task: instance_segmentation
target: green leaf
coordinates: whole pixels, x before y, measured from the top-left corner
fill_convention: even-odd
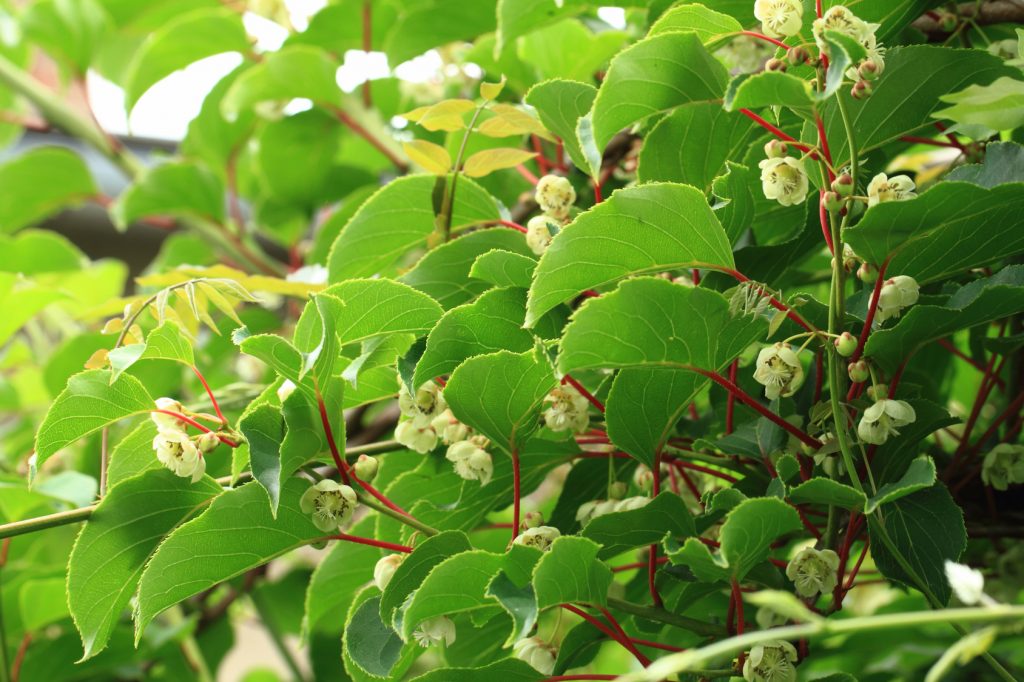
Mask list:
[[[825,89],[814,96],[819,100],[826,100],[836,93],[843,84],[846,78],[846,72],[850,66],[858,64],[867,57],[867,50],[860,41],[838,30],[825,30],[822,35],[823,39],[828,48],[829,64],[825,80]]]
[[[449,373],[469,357],[504,350],[523,353],[533,347],[534,340],[533,335],[522,327],[526,301],[526,292],[521,289],[494,289],[483,294],[474,302],[449,310],[429,333],[425,350],[416,367],[413,384],[418,387],[427,381]]]
[[[581,11],[585,8],[585,4],[579,0],[558,1],[554,0],[500,0],[497,5],[497,27],[495,52],[500,53],[515,44],[516,39]]]
[[[967,544],[967,537],[962,512],[944,486],[936,485],[881,506],[879,510],[885,528],[896,548],[942,604],[949,602],[951,592],[944,570],[944,561],[958,561]],[[884,541],[871,529],[870,536],[873,557],[880,572],[888,579],[899,581],[911,586],[916,586],[893,555]]]
[[[1008,130],[1021,126],[1024,122],[1024,80],[1003,76],[987,85],[971,85],[961,91],[945,95],[939,98],[951,106],[932,113],[933,118],[947,119],[966,126],[983,126],[993,131]]]
[[[37,467],[41,467],[49,457],[70,444],[123,418],[155,409],[155,403],[139,380],[127,373],[111,383],[109,370],[87,370],[69,378],[67,386],[50,406],[36,435],[35,447]]]
[[[987,142],[982,163],[960,165],[955,168],[946,176],[947,180],[971,182],[990,189],[1001,184],[1013,182],[1024,182],[1024,147],[1014,142]]]
[[[504,555],[478,550],[458,553],[443,560],[432,569],[412,596],[411,601],[402,616],[402,634],[407,640],[419,624],[427,619],[467,612],[495,605],[487,596],[487,587],[503,565]]]
[[[191,218],[220,223],[224,220],[223,186],[219,178],[205,167],[189,161],[175,161],[161,164],[146,171],[143,176],[121,194],[110,209],[112,217],[119,228],[124,229],[133,222],[144,217],[162,215]]]
[[[108,355],[112,370],[111,381],[115,381],[124,371],[140,360],[157,359],[176,361],[191,367],[195,364],[194,354],[191,340],[185,338],[180,326],[176,323],[168,320],[163,322],[147,335],[145,344],[132,344],[111,350]]]
[[[308,385],[304,384],[300,376],[303,361],[302,355],[289,341],[275,334],[260,334],[244,338],[239,345],[241,351],[263,361],[282,377],[290,380],[303,390],[309,390]]]
[[[589,623],[584,621],[579,623],[567,631],[560,644],[554,668],[552,674],[559,675],[571,669],[585,666],[594,660],[606,638],[606,635]]]
[[[612,571],[597,558],[600,548],[598,544],[586,538],[571,536],[563,536],[556,539],[549,550],[544,554],[534,570],[533,581],[537,599],[537,607],[542,610],[562,603],[583,602],[600,605],[606,604],[608,590],[612,582]]]
[[[586,171],[588,163],[576,134],[578,120],[589,112],[598,90],[590,84],[569,80],[551,79],[533,86],[525,95],[525,101],[536,109],[539,117],[544,126],[559,137],[563,142],[565,150],[577,168]]]
[[[521,40],[517,52],[518,57],[525,63],[536,68],[538,80],[553,78],[563,78],[575,81],[589,82],[594,78],[594,74],[605,70],[610,59],[627,43],[629,35],[623,31],[613,30],[593,30],[582,20],[567,18],[557,23],[532,32]]]
[[[526,326],[533,326],[544,313],[588,289],[609,284],[630,276],[693,267],[716,268],[733,268],[732,248],[728,237],[710,208],[702,192],[691,186],[667,183],[653,183],[617,191],[608,199],[581,215],[557,234],[537,266],[528,302]]]
[[[836,505],[845,509],[859,511],[863,509],[867,503],[866,495],[850,486],[825,477],[814,477],[798,485],[791,490],[788,497],[794,504],[809,504]]]
[[[41,220],[68,206],[77,204],[98,194],[98,190],[85,163],[80,156],[66,149],[53,147],[39,147],[30,150],[0,165],[0,185],[5,189],[0,198],[0,232],[12,232]]]
[[[431,329],[444,313],[441,307],[429,296],[405,284],[387,279],[353,279],[329,287],[320,294],[335,299],[341,304],[335,322],[337,335],[341,346],[356,343],[375,337],[405,333],[420,335]]]
[[[67,591],[69,607],[82,639],[84,649],[83,660],[93,657],[105,648],[115,627],[134,592],[147,559],[167,534],[222,491],[220,486],[207,476],[195,484],[162,468],[127,479],[109,491],[78,535],[68,563]]]
[[[157,426],[152,420],[147,418],[141,422],[125,436],[120,439],[111,449],[107,475],[107,482],[108,488],[112,488],[122,482],[150,469],[156,469],[162,466],[155,456],[153,441],[157,434]]]
[[[176,71],[207,57],[228,52],[248,53],[251,48],[241,15],[232,9],[216,7],[200,9],[178,17],[149,34],[135,53],[124,77],[125,103],[126,110],[130,111],[142,96],[151,86]]]
[[[964,286],[951,295],[944,305],[915,304],[894,326],[873,332],[865,345],[865,355],[887,371],[892,372],[907,358],[924,345],[938,339],[947,337],[958,330],[973,327],[1016,314],[1024,310],[1024,265],[1009,265],[990,277],[978,279]],[[901,272],[892,269],[893,274]]]
[[[724,581],[731,578],[740,581],[756,566],[768,557],[772,543],[778,538],[801,527],[798,513],[783,501],[775,498],[756,498],[743,501],[729,512],[720,532],[720,548],[714,555],[698,539],[689,538],[684,546],[669,556],[673,563],[687,565],[701,581]]]
[[[410,682],[492,682],[497,679],[503,682],[539,682],[547,678],[525,662],[514,658],[507,658],[479,668],[445,668],[426,673],[415,678]]]
[[[23,584],[18,592],[18,601],[21,620],[21,624],[26,633],[40,630],[51,624],[64,620],[70,615],[67,600],[66,581],[62,578],[56,578],[33,579]]]
[[[581,535],[602,545],[597,557],[604,559],[610,558],[634,548],[659,543],[668,534],[676,538],[693,537],[696,533],[692,516],[682,499],[674,493],[663,492],[640,509],[628,511],[614,512],[592,519],[584,528]]]
[[[473,281],[471,270],[480,255],[496,250],[526,258],[530,252],[521,233],[515,230],[501,227],[496,227],[466,234],[432,249],[408,272],[399,280],[431,296],[447,310],[463,304],[477,297],[489,288],[485,282]]]
[[[388,677],[401,657],[404,644],[403,640],[392,628],[381,621],[379,611],[380,597],[374,597],[358,605],[346,624],[344,639],[345,649],[352,661],[368,674],[381,678]]]
[[[445,531],[433,536],[429,537],[416,546],[413,552],[398,566],[383,593],[380,603],[380,612],[382,620],[386,623],[394,623],[396,613],[409,596],[418,589],[433,569],[447,558],[470,551],[472,547],[466,534],[460,531]]]
[[[846,90],[836,94],[843,99],[856,135],[858,151],[862,154],[930,125],[932,113],[940,107],[939,97],[959,90],[972,83],[989,83],[1001,76],[1020,76],[998,58],[979,50],[965,50],[923,45],[893,47],[886,53],[884,77],[875,82],[872,96],[862,100],[854,100]],[[822,108],[822,116],[835,164],[840,167],[848,163],[849,151],[838,105],[829,100]]]
[[[48,306],[65,298],[62,292],[46,287],[37,285],[34,281],[25,281],[19,275],[11,273],[0,273],[0,304],[5,312],[3,318],[0,318],[0,344],[4,344],[25,324]]]
[[[248,442],[253,477],[264,487],[269,497],[272,517],[276,517],[280,500],[282,480],[284,476],[282,469],[282,443],[285,433],[285,424],[280,408],[269,404],[261,404],[247,412],[239,422],[239,429]]]
[[[310,579],[305,598],[305,613],[302,625],[302,631],[306,638],[322,629],[332,633],[342,629],[344,618],[357,593],[372,576],[372,567],[380,557],[380,550],[374,547],[357,543],[338,541],[331,547],[319,562]],[[358,536],[372,536],[374,521],[372,517],[365,517],[348,532]]]
[[[518,450],[538,424],[541,403],[543,399],[555,386],[553,371],[546,359],[538,358],[534,350],[520,354],[504,351],[476,356],[465,361],[452,373],[444,392],[444,396],[456,418],[472,427],[490,439],[499,447],[509,452]]]
[[[598,150],[603,150],[614,135],[622,129],[650,116],[690,102],[722,99],[728,77],[725,67],[706,50],[697,34],[685,32],[669,32],[644,39],[621,51],[612,61],[595,99],[592,112],[595,142]]]
[[[481,34],[493,31],[496,27],[496,9],[494,0],[485,0],[469,3],[458,0],[421,0],[414,3],[403,3],[399,5],[399,15],[389,29],[383,49],[388,55],[390,63],[396,65],[413,58],[433,48],[453,42],[470,40]]]
[[[20,273],[26,276],[49,272],[68,272],[81,270],[87,261],[85,255],[65,237],[53,232],[35,229],[26,229],[15,235],[9,236],[0,232],[0,251],[5,255],[0,267],[0,272]]]
[[[436,181],[446,179],[428,175],[414,175],[400,178],[389,183],[364,202],[341,231],[328,256],[329,281],[335,282],[350,278],[394,274],[400,260],[411,250],[425,245],[427,237],[434,231],[436,217],[440,210],[440,203],[435,204]],[[493,198],[472,180],[464,178],[458,183],[452,208],[452,231],[457,232],[469,226],[501,218]]]
[[[732,244],[737,243],[754,222],[756,207],[752,188],[756,187],[758,174],[748,167],[727,161],[725,174],[716,177],[712,185],[714,196],[720,200],[713,207]]]
[[[343,314],[344,302],[333,296],[322,294],[312,297],[305,307],[295,327],[293,335],[293,344],[303,357],[299,377],[303,378],[310,373],[316,386],[325,387],[333,375],[339,348],[337,325]],[[351,317],[352,312],[346,316]]]
[[[741,109],[758,109],[771,106],[784,106],[798,111],[810,109],[814,103],[809,83],[801,78],[780,71],[766,71],[756,74],[741,74],[730,81],[724,97],[724,109],[729,112],[737,112]]]
[[[641,182],[666,181],[692,185],[706,192],[710,190],[712,182],[725,168],[727,160],[741,158],[745,149],[759,134],[748,118],[741,114],[726,111],[717,103],[701,102],[682,106],[660,120],[647,134],[639,156],[638,177]],[[702,151],[699,155],[692,152],[698,145]]]
[[[671,8],[665,12],[654,22],[649,31],[649,36],[675,31],[693,31],[704,44],[729,35],[738,33],[744,28],[734,17],[710,9],[700,4],[683,4]]]
[[[499,287],[515,287],[528,289],[532,280],[537,261],[532,257],[509,251],[494,249],[479,256],[474,262],[469,273],[470,277],[483,280]]]
[[[513,629],[504,643],[506,647],[511,646],[517,641],[528,634],[536,623],[538,612],[535,594],[532,587],[528,582],[525,586],[516,585],[504,572],[500,572],[491,582],[488,586],[486,595],[498,602],[511,618],[513,623]]]
[[[314,526],[310,517],[299,510],[299,498],[311,484],[293,477],[282,488],[277,518],[272,518],[268,497],[263,486],[248,484],[219,495],[203,514],[178,528],[166,538],[149,561],[140,581],[135,619],[137,640],[155,616],[165,609],[204,590],[323,536],[323,532]]]
[[[267,198],[303,212],[315,208],[334,192],[332,185],[339,179],[331,173],[336,166],[342,130],[337,119],[321,109],[312,109],[265,124],[255,139],[255,169],[262,190]],[[303,159],[301,164],[294,163],[297,158]],[[303,228],[307,224],[303,216]]]
[[[221,111],[228,120],[233,120],[243,112],[264,101],[278,101],[305,98],[324,105],[341,106],[341,91],[336,81],[336,72],[340,64],[324,50],[312,46],[296,45],[287,47],[275,52],[269,52],[261,62],[239,75],[221,101]]]
[[[936,471],[934,461],[929,457],[922,455],[911,462],[907,470],[899,480],[881,486],[873,497],[869,499],[865,508],[865,514],[874,513],[881,505],[888,504],[922,489],[928,488],[936,483]]]
[[[95,0],[43,0],[28,6],[20,22],[27,38],[38,44],[53,56],[62,61],[79,77],[85,74],[111,27],[110,17],[100,3]]]
[[[877,266],[891,256],[887,273],[912,276],[921,284],[942,279],[969,269],[982,266],[1024,251],[1024,234],[1013,228],[1015,219],[1024,209],[1024,183],[1011,183],[988,189],[965,182],[941,182],[912,200],[881,203],[869,209],[857,225],[844,231],[844,237],[859,256]]]

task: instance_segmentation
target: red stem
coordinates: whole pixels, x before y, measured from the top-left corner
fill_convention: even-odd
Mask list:
[[[545,157],[539,137],[536,135],[531,135],[531,140],[533,148],[537,156],[537,161],[539,169],[542,175],[545,175],[549,173],[551,166],[549,160]],[[533,184],[537,184],[535,180]]]
[[[818,18],[821,18],[823,14],[822,0],[816,0],[816,14]]]
[[[758,32],[754,31],[745,30],[740,32],[741,34],[768,42],[782,49],[788,50],[790,46],[781,41]]]
[[[820,145],[826,164],[826,169],[830,182],[835,179],[835,175],[831,167],[833,162],[830,150],[828,143],[823,121],[820,116],[815,115],[815,121],[818,133]]]
[[[735,396],[731,393],[728,394],[726,407],[725,430],[726,435],[733,433],[734,429],[734,418]],[[730,365],[728,378],[732,383],[736,383],[738,364],[738,360],[734,360]]]
[[[1017,413],[1024,403],[1024,393],[1022,393],[997,417],[979,439],[971,448],[969,453],[971,457],[976,454],[983,446],[996,432],[999,426],[1011,416]]]
[[[981,372],[985,372],[985,367],[961,351],[952,343],[947,339],[942,338],[935,341],[941,346],[946,349],[955,356],[963,360],[976,369]],[[1005,383],[1001,377],[993,377],[1000,389],[1005,387]]]
[[[824,198],[825,194],[825,190],[819,190],[819,221],[824,239],[831,254],[835,256],[835,251],[829,224],[828,212],[826,208]]]
[[[513,517],[512,538],[513,542],[519,534],[520,524],[521,502],[520,498],[521,492],[521,485],[520,464],[517,450],[513,447],[511,451],[511,455],[513,474],[513,493],[514,497],[513,510]]]
[[[998,356],[993,354],[986,366],[986,370],[978,390],[972,409],[960,438],[960,442],[951,460],[944,473],[944,477],[948,479],[958,466],[961,458],[969,448],[969,439],[986,400],[994,385],[992,378],[1001,370],[1005,355],[998,365],[999,369],[995,369]]]
[[[386,146],[369,131],[360,124],[346,112],[344,110],[335,108],[334,111],[336,117],[353,132],[363,138],[368,142],[391,162],[395,167],[404,172],[408,169],[407,163],[399,157],[390,149]]]
[[[579,616],[625,648],[645,667],[649,665],[651,661],[638,650],[636,648],[628,638],[624,640],[614,631],[586,612],[570,604],[561,604],[561,607]]]
[[[737,580],[734,577],[731,582],[733,600],[735,601],[736,631],[736,635],[742,635],[744,631],[744,614],[742,594]],[[741,670],[745,660],[745,652],[741,652],[736,663]]]
[[[886,258],[886,260],[880,265],[877,278],[874,285],[865,320],[861,333],[858,339],[858,345],[849,361],[854,362],[858,361],[862,355],[867,338],[870,333],[873,322],[876,314],[880,295],[880,291],[884,283],[885,275],[889,262],[890,258]]]
[[[503,220],[497,220],[492,223],[513,229],[525,234],[527,232],[527,228],[517,223],[511,221]]]
[[[372,10],[370,0],[364,0],[362,11],[362,50],[368,54],[372,48]],[[372,107],[372,101],[371,84],[369,78],[362,83],[362,96],[364,106],[368,109]]]
[[[595,178],[593,181],[593,186],[595,198],[595,204],[603,202],[600,180]]]
[[[397,544],[373,539],[350,535],[343,533],[339,533],[334,535],[329,536],[330,539],[343,540],[360,544],[367,545],[404,553],[411,553],[413,548],[405,545]]]
[[[515,168],[520,175],[528,182],[532,185],[536,185],[540,179],[522,164],[518,164]]]
[[[866,556],[870,542],[869,538],[866,538],[860,554],[854,566],[849,575],[848,579],[843,587],[844,593],[852,588],[856,577]]]
[[[678,466],[670,467],[669,472],[673,479],[676,472],[678,472],[689,490],[694,496],[698,503],[701,503],[703,506],[701,493],[691,478],[686,472],[682,465],[680,463]]]
[[[800,142],[758,115],[749,109],[740,109],[741,112],[760,126],[770,132],[777,137],[791,144],[805,153],[810,153],[812,158],[816,160],[820,159],[819,155],[810,146]]]
[[[566,373],[562,380],[563,383],[568,383],[579,392],[593,405],[601,412],[605,413],[605,406],[575,379]]]
[[[656,577],[658,546],[656,542],[649,546],[648,565],[648,587],[653,603],[656,608],[662,608],[662,600],[656,586]],[[656,497],[660,494],[661,488],[661,462],[662,454],[659,449],[655,454],[652,471],[652,497]],[[697,499],[701,499],[698,494]]]
[[[966,154],[968,150],[953,133],[947,133],[947,127],[941,122],[936,122],[935,127],[946,134],[947,139],[963,153]]]
[[[616,566],[611,568],[612,572],[614,573],[645,568],[648,564],[642,561]],[[659,565],[666,563],[669,561],[668,557],[659,557],[655,560]]]
[[[222,423],[226,425],[228,423],[219,406],[213,392],[205,378],[196,365],[192,365],[191,367],[203,386],[209,397],[216,414],[220,419]]]
[[[663,650],[671,652],[680,652],[685,650],[685,649],[666,644],[638,638],[629,638],[634,644]]]
[[[150,412],[165,414],[176,418],[183,422],[196,428],[205,433],[209,433],[213,430],[180,413],[161,409],[155,409]],[[232,448],[237,448],[239,444],[225,437],[220,434],[216,434],[219,440],[226,445]]]
[[[683,469],[689,469],[710,475],[734,484],[738,482],[738,479],[730,475],[714,469],[700,465],[678,458],[669,458],[669,463]]]

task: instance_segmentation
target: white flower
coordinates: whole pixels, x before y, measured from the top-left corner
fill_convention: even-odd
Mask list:
[[[356,494],[351,487],[325,478],[309,488],[300,499],[300,508],[303,513],[311,514],[315,526],[325,532],[332,532],[349,520],[353,514],[357,503]]]
[[[985,600],[986,596],[983,591],[984,585],[984,578],[981,572],[962,564],[947,560],[945,560],[945,574],[950,585],[959,600],[966,605],[974,605]]]
[[[285,380],[278,388],[276,392],[277,396],[281,403],[284,403],[292,394],[296,388],[296,384],[290,380]]]
[[[399,379],[400,386],[398,398],[400,410],[403,414],[415,420],[418,427],[429,426],[432,420],[448,408],[442,393],[442,388],[433,381],[428,381],[418,388],[414,397],[409,391],[404,382]]]
[[[1005,443],[1000,443],[988,452],[983,460],[982,479],[984,483],[997,490],[1004,491],[1008,489],[1009,485],[1024,483],[1024,445]]]
[[[783,206],[788,206],[802,203],[807,195],[809,184],[807,175],[801,160],[788,156],[783,157],[763,159],[759,164],[764,195],[767,199],[776,200]]]
[[[328,269],[324,266],[320,264],[313,264],[303,266],[286,275],[286,281],[310,284],[326,284],[328,280]]]
[[[715,52],[715,56],[722,60],[733,74],[753,73],[761,71],[766,60],[771,57],[772,53],[765,41],[742,35],[733,39]]]
[[[618,512],[631,511],[643,508],[651,501],[649,497],[643,496],[634,496],[617,501],[614,507],[614,511]]]
[[[389,583],[397,569],[401,565],[405,558],[405,554],[391,554],[380,559],[376,564],[374,568],[373,579],[377,588],[383,592]]]
[[[897,175],[890,178],[884,173],[877,173],[870,182],[867,189],[869,207],[885,202],[906,200],[916,198],[915,184],[907,175]]]
[[[804,371],[797,355],[788,344],[780,342],[771,346],[767,346],[760,351],[757,358],[754,379],[759,383],[765,386],[765,394],[768,399],[791,396],[798,390],[804,379]]]
[[[412,635],[418,645],[424,648],[443,642],[449,647],[455,641],[456,635],[455,624],[447,617],[442,616],[422,621]]]
[[[471,439],[458,442],[451,445],[446,452],[446,459],[454,464],[454,469],[457,475],[466,480],[479,480],[482,486],[490,482],[493,472],[493,462],[490,454],[481,446],[487,442],[484,438],[478,436]]]
[[[180,431],[184,432],[184,422],[170,415],[157,412],[151,412],[150,416],[157,426],[158,430],[167,431]],[[162,410],[179,414],[185,414],[184,406],[178,401],[171,398],[162,397],[155,400],[156,409]]]
[[[205,461],[196,445],[183,430],[176,429],[166,430],[161,428],[154,439],[153,444],[158,460],[167,468],[180,477],[191,478],[193,483],[198,481],[205,473],[206,466]]]
[[[515,539],[513,543],[536,548],[542,551],[546,551],[556,539],[560,536],[560,532],[557,528],[548,526],[539,526],[522,531]]]
[[[568,179],[560,176],[550,175],[545,175],[538,181],[535,191],[535,199],[542,211],[557,219],[564,220],[568,217],[570,207],[576,202],[576,192]]]
[[[916,303],[919,297],[919,286],[914,278],[901,275],[889,279],[884,282],[879,293],[879,299],[877,305],[876,320],[881,323],[890,318],[899,317],[904,309]]]
[[[516,642],[513,646],[513,653],[515,657],[526,662],[537,671],[545,675],[552,675],[557,656],[557,649],[537,637],[527,637]]]
[[[878,445],[884,444],[891,435],[899,435],[897,428],[913,423],[917,417],[914,410],[906,401],[883,399],[876,402],[865,410],[858,426],[858,435],[863,442]]]
[[[821,18],[815,19],[812,25],[812,31],[817,45],[822,52],[828,54],[828,47],[824,40],[824,31],[831,30],[844,34],[866,46],[869,41],[874,41],[874,34],[879,24],[870,24],[860,19],[844,6],[836,5],[825,11]]]
[[[748,682],[794,682],[798,679],[795,664],[798,657],[795,647],[787,641],[775,640],[754,646],[750,651],[743,666],[743,677]]]
[[[526,224],[527,231],[525,237],[527,246],[537,255],[542,255],[546,250],[550,244],[554,236],[559,230],[559,225],[555,220],[545,214],[532,217]]]
[[[554,431],[564,431],[569,430],[577,434],[585,432],[589,425],[588,400],[573,387],[567,384],[558,387],[551,391],[543,400],[551,405],[544,411],[543,417],[548,428]]]
[[[803,11],[803,3],[799,0],[755,0],[754,14],[757,19],[762,22],[762,30],[768,36],[778,38],[792,36],[799,33],[802,25]]]
[[[594,500],[585,503],[579,507],[576,515],[576,519],[581,525],[585,525],[594,518],[613,512],[618,502],[615,500]]]
[[[467,425],[457,420],[454,416],[451,410],[445,410],[431,421],[431,426],[445,445],[450,445],[456,442],[468,439],[472,433],[472,429]]]
[[[824,594],[830,593],[837,585],[837,571],[840,561],[837,553],[827,549],[821,551],[808,547],[799,552],[788,564],[786,568],[786,575],[795,585],[797,594],[803,597],[813,597],[819,593]]]
[[[431,426],[420,427],[416,425],[416,419],[402,421],[396,426],[395,433],[395,438],[398,442],[412,450],[424,454],[428,453],[436,447],[438,442],[438,436]]]

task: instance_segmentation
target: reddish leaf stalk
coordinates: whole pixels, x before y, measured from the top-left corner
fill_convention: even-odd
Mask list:
[[[168,410],[154,409],[149,412],[159,413],[171,416],[199,430],[204,433],[209,433],[213,430],[182,414]],[[232,448],[236,448],[239,444],[220,434],[216,434],[219,440],[226,445]]]
[[[730,392],[727,398],[725,424],[725,432],[727,435],[733,433],[734,429],[734,418],[735,396]],[[730,365],[728,378],[731,383],[736,383],[738,364],[738,360],[734,360]]]
[[[760,126],[780,139],[792,145],[803,152],[811,154],[811,158],[817,160],[821,157],[810,146],[800,142],[749,109],[740,109],[741,112]]]
[[[391,550],[396,552],[411,553],[414,549],[409,546],[382,541],[374,539],[351,535],[342,533],[329,536],[331,539],[342,540],[365,545]]]
[[[744,30],[740,32],[741,34],[768,42],[784,50],[788,50],[790,46],[779,40],[755,31]]]
[[[636,648],[628,638],[622,639],[617,632],[602,623],[596,618],[582,610],[570,604],[561,604],[561,607],[579,616],[625,648],[629,652],[645,667],[649,665],[651,661],[638,650]]]
[[[742,595],[738,581],[734,577],[731,582],[732,594],[733,601],[735,602],[735,608],[736,624],[735,631],[737,635],[742,635],[744,631],[744,612]],[[745,652],[740,652],[737,663],[738,667],[742,668],[745,660]]]
[[[601,412],[605,413],[605,406],[575,379],[566,373],[562,380],[563,383],[567,383],[577,390],[582,395],[594,406]]]
[[[619,675],[601,674],[573,674],[571,675],[563,675],[551,676],[546,678],[547,682],[553,682],[585,680],[614,680],[618,679]]]
[[[353,132],[361,137],[369,143],[390,161],[400,171],[405,172],[408,168],[407,163],[399,157],[350,115],[342,109],[334,109],[334,113],[337,118]]]
[[[613,573],[622,572],[640,569],[647,567],[647,563],[642,561],[616,566],[611,568]],[[666,563],[669,561],[668,557],[659,557],[655,560],[659,565]]]
[[[537,156],[536,158],[541,175],[545,175],[549,173],[551,168],[551,164],[544,154],[540,139],[537,135],[531,135],[532,146]],[[535,180],[533,184],[537,184]]]
[[[678,458],[670,458],[666,461],[680,469],[687,469],[696,471],[707,474],[734,484],[740,480],[723,472]]]
[[[196,375],[203,386],[209,397],[216,414],[220,419],[222,423],[226,425],[228,423],[222,412],[212,391],[207,381],[196,365],[192,365],[191,368]]]
[[[532,185],[536,185],[539,181],[539,178],[522,164],[518,164],[515,168],[520,175],[528,182]]]
[[[873,322],[876,314],[880,296],[880,292],[885,280],[885,275],[889,262],[890,258],[887,257],[885,261],[880,265],[877,278],[874,285],[865,320],[861,333],[858,340],[858,345],[850,359],[851,363],[859,360],[863,353],[867,338],[870,333]]]
[[[658,608],[662,608],[662,600],[656,586],[656,578],[658,546],[656,542],[649,546],[648,563],[648,586],[654,606]],[[661,468],[662,454],[660,450],[655,455],[652,472],[652,497],[657,497],[661,491]],[[606,616],[611,620],[610,615],[606,613]]]
[[[932,146],[941,147],[962,149],[962,144],[945,141],[935,140],[930,138],[914,136],[902,136],[900,140],[908,143],[921,144]]]
[[[971,358],[961,351],[952,343],[947,339],[938,339],[936,342],[955,356],[963,360],[968,364],[976,369],[980,372],[985,372],[985,366]],[[1005,382],[999,376],[993,378],[1000,388],[1005,388]]]

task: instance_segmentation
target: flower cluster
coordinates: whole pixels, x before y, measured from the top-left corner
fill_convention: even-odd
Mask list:
[[[478,435],[451,444],[446,453],[446,459],[453,463],[456,474],[466,480],[477,480],[482,485],[487,485],[490,481],[493,474],[493,462],[490,454],[484,448],[490,443],[485,437]]]
[[[995,446],[983,459],[982,481],[996,490],[1005,491],[1010,485],[1024,483],[1024,445],[1006,443],[1002,443]]]
[[[395,439],[403,445],[423,455],[431,451],[437,446],[439,437],[435,425],[435,419],[445,414],[447,410],[441,387],[433,381],[428,381],[413,394],[408,389],[403,381],[399,379],[400,386],[398,399],[400,411],[407,419],[399,423],[395,430]]]
[[[544,402],[548,405],[543,414],[546,426],[554,432],[570,431],[576,435],[587,431],[590,419],[588,410],[589,404],[588,399],[571,385],[565,384],[555,388],[544,398]]]
[[[351,487],[325,478],[309,488],[300,499],[300,508],[303,513],[312,515],[313,524],[319,529],[325,532],[333,532],[350,520],[355,510],[357,503],[357,497],[355,492]]]
[[[787,343],[780,342],[760,350],[757,358],[754,379],[759,383],[765,386],[765,394],[768,399],[792,396],[802,384],[804,377],[804,371],[801,363],[797,355]]]
[[[569,218],[570,209],[576,200],[575,190],[567,178],[554,175],[545,175],[538,181],[535,191],[535,200],[544,213],[534,217],[527,223],[526,242],[530,249],[537,255],[543,254],[560,228]]]
[[[919,294],[919,286],[914,278],[901,275],[886,280],[881,287],[877,304],[876,320],[881,323],[890,318],[899,317],[904,309],[918,302]]]
[[[889,399],[880,399],[865,410],[858,425],[857,434],[863,442],[876,445],[883,445],[891,435],[898,436],[897,428],[913,423],[916,419],[916,414],[912,406],[904,401]]]
[[[876,79],[884,69],[884,57],[885,49],[877,41],[876,32],[880,25],[866,22],[859,18],[845,6],[837,5],[828,9],[822,16],[813,22],[812,31],[819,50],[824,54],[829,55],[829,46],[826,40],[825,31],[834,31],[850,38],[861,44],[865,48],[866,56],[860,63],[849,68],[845,75],[856,83],[853,90],[855,97],[870,93],[869,81]]]
[[[779,640],[774,640],[753,647],[746,658],[743,668],[743,678],[748,682],[793,682],[797,681],[796,663],[798,654],[794,646],[787,641]]]
[[[528,637],[518,640],[513,646],[513,653],[515,657],[526,662],[537,671],[545,675],[552,675],[557,657],[557,649],[538,637]]]
[[[213,450],[219,443],[218,436],[210,431],[191,438],[184,428],[185,422],[162,412],[152,412],[151,417],[157,426],[157,434],[153,441],[153,447],[160,463],[178,476],[191,479],[193,483],[201,479],[205,473],[206,463],[203,455]],[[156,409],[187,416],[189,414],[180,402],[170,398],[162,397],[156,400]]]
[[[840,562],[838,554],[831,550],[819,550],[809,547],[800,551],[788,564],[786,568],[786,576],[794,582],[797,594],[803,597],[813,597],[820,593],[825,594],[829,593],[837,586],[837,571]]]

